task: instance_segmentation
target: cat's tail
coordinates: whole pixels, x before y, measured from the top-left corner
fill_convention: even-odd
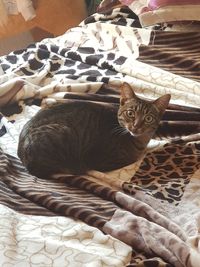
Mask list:
[[[59,173],[51,175],[50,179],[60,181],[58,182],[63,182],[69,179],[73,179],[73,178],[78,176],[83,178],[92,182],[98,183],[98,184],[111,187],[112,189],[119,190],[121,187],[121,181],[117,179],[116,180],[116,175],[113,175],[98,171],[94,170],[90,170],[85,173],[86,174],[81,174],[77,175],[68,173],[67,172]]]
[[[116,179],[115,171],[111,173],[106,173],[94,170],[89,170],[91,171],[87,171],[86,176],[87,174],[87,177],[85,177],[91,181],[95,182],[99,184],[111,187],[112,189],[119,190],[121,187],[122,181],[118,179]]]
[[[70,178],[75,176],[75,175],[68,173],[56,173],[58,174],[54,174],[49,177],[52,179],[59,180],[63,178]]]

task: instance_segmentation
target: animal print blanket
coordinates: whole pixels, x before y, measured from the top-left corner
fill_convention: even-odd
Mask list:
[[[0,154],[0,260],[1,266],[119,266],[150,267],[154,266],[165,267],[198,267],[200,262],[200,204],[199,200],[200,188],[200,111],[199,52],[200,32],[179,32],[140,28],[138,17],[127,8],[120,7],[101,14],[97,13],[89,17],[77,27],[54,39],[46,39],[25,49],[13,52],[0,58],[0,105],[1,109],[0,140],[1,149]],[[131,84],[137,94],[149,99],[168,93],[173,96],[154,139],[150,143],[146,154],[142,160],[124,168],[108,173],[99,173],[93,170],[85,177],[60,177],[56,180],[48,179],[44,180],[31,176],[22,165],[16,154],[18,138],[21,128],[42,106],[51,105],[65,99],[119,103],[119,86],[125,81]]]

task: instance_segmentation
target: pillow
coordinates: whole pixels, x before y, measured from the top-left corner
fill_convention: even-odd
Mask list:
[[[110,11],[111,10],[115,8],[123,6],[122,5],[122,3],[118,0],[102,0],[100,4],[97,9],[97,12],[101,13],[105,13]]]
[[[156,24],[168,22],[183,21],[200,21],[200,0],[120,0],[120,2],[128,6],[132,11],[138,15],[140,22],[142,26],[148,26]]]

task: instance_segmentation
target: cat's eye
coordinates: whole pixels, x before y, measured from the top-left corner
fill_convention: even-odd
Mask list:
[[[153,122],[153,117],[149,115],[145,116],[145,122],[148,123],[148,124]]]
[[[126,113],[127,117],[131,118],[135,117],[135,114],[133,110],[127,110]]]

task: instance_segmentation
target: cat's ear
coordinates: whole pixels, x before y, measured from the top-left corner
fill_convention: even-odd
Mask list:
[[[165,94],[167,95],[164,95],[155,100],[153,103],[157,108],[162,116],[162,114],[163,114],[168,106],[171,96],[170,94]]]
[[[128,83],[124,82],[120,88],[121,90],[120,104],[123,105],[129,100],[135,98],[137,98],[132,88]]]

